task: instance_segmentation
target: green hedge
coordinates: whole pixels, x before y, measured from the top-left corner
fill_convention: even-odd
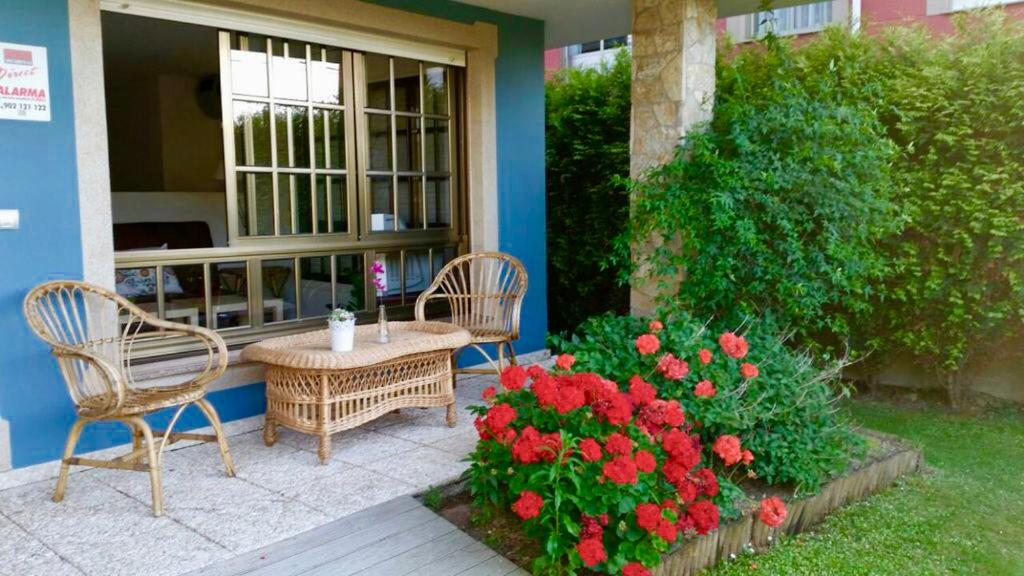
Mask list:
[[[762,315],[795,332],[796,342],[814,347],[868,353],[878,366],[894,355],[908,355],[948,384],[951,399],[957,402],[976,367],[1005,352],[1024,326],[1024,24],[997,9],[956,16],[957,33],[937,38],[922,27],[898,27],[876,34],[853,34],[835,27],[798,46],[775,39],[737,51],[723,45],[719,58],[715,118],[705,133],[691,136],[675,161],[653,173],[648,183],[633,185],[637,200],[629,228],[619,239],[614,266],[621,266],[620,278],[629,274],[630,243],[656,235],[671,241],[649,255],[646,263],[677,278],[684,269],[686,281],[673,287],[665,308],[726,319]],[[614,224],[577,228],[571,221],[608,204],[608,192],[628,170],[624,160],[595,195],[596,204],[585,204],[590,184],[572,191],[581,210],[551,216],[550,235],[563,234],[566,255],[583,246],[608,247],[589,233],[615,230]],[[628,144],[628,131],[609,131],[595,151]],[[627,126],[629,108],[623,107],[617,124],[601,115],[601,123]],[[582,260],[575,269],[593,277],[595,266]],[[576,265],[570,257],[557,264],[567,270]],[[575,157],[594,159],[583,150],[574,150]],[[575,297],[571,289],[552,299]],[[610,212],[622,214],[625,199]]]
[[[618,283],[614,272],[602,272],[603,264],[611,250],[612,240],[623,230],[628,219],[628,197],[624,178],[629,174],[630,58],[621,52],[612,65],[597,69],[567,69],[547,83],[546,95],[547,244],[549,329],[554,333],[570,331],[589,316],[609,311],[626,312],[629,304],[628,288]]]

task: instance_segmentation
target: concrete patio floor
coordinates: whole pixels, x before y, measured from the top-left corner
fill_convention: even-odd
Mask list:
[[[252,429],[228,438],[238,476],[225,477],[216,444],[201,444],[165,451],[163,469],[166,515],[157,519],[151,515],[149,477],[144,473],[105,469],[80,469],[71,475],[65,500],[58,504],[50,501],[56,481],[51,477],[0,491],[0,575],[125,575],[170,576],[183,574],[274,543],[388,501],[456,479],[469,465],[463,459],[475,446],[476,434],[468,405],[479,404],[482,390],[496,381],[494,376],[460,378],[457,390],[458,424],[452,429],[445,425],[445,409],[406,409],[333,437],[334,455],[327,465],[318,464],[315,438],[281,428],[276,446],[264,447],[260,429]]]

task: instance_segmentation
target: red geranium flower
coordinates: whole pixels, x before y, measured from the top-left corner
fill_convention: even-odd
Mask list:
[[[733,358],[739,359],[745,357],[748,351],[748,345],[744,337],[735,335],[734,333],[726,332],[719,337],[719,344],[725,354]]]
[[[663,323],[657,320],[653,320],[649,322],[648,328],[650,332],[655,334],[659,332],[663,329]]]
[[[712,447],[713,451],[724,461],[726,465],[734,465],[742,460],[741,444],[739,438],[733,435],[721,435],[715,441]]]
[[[560,385],[555,396],[555,408],[558,413],[563,414],[581,407],[585,404],[585,396],[583,390],[573,385]]]
[[[492,398],[496,395],[497,392],[495,386],[489,386],[483,390],[482,397],[485,400]]]
[[[501,436],[509,424],[516,418],[517,414],[514,408],[507,404],[496,404],[489,409],[485,417],[477,420],[477,428],[481,438],[485,440],[495,436]]]
[[[601,539],[603,536],[603,529],[598,518],[583,514],[581,520],[580,539],[584,540],[592,538]]]
[[[631,439],[626,436],[619,433],[611,433],[606,440],[604,448],[610,454],[627,456],[631,454],[633,443]]]
[[[546,370],[542,366],[538,364],[533,364],[527,368],[527,375],[534,380],[544,377],[548,375]]]
[[[602,448],[598,442],[592,438],[585,438],[579,443],[579,448],[585,461],[591,462],[600,460],[603,456]]]
[[[500,376],[500,382],[502,386],[508,390],[515,391],[522,389],[528,376],[526,371],[522,366],[515,365],[504,368]]]
[[[637,338],[635,344],[636,348],[640,354],[645,355],[652,354],[658,351],[660,347],[660,342],[657,336],[653,334],[643,334]]]
[[[512,447],[513,458],[520,463],[527,464],[543,461],[551,462],[556,459],[562,448],[562,442],[560,432],[555,432],[541,435],[533,426],[526,426]]]
[[[635,562],[624,565],[622,572],[622,576],[651,576],[651,572],[645,568],[642,564]]]
[[[542,377],[536,378],[531,386],[531,390],[537,399],[538,403],[541,407],[554,407],[556,403],[558,388],[555,379],[545,373]]]
[[[710,380],[702,380],[695,386],[694,391],[695,396],[699,397],[708,398],[714,397],[717,392],[713,384]]]
[[[709,500],[701,500],[691,504],[687,512],[687,515],[692,523],[693,529],[700,535],[704,535],[717,528],[719,524],[719,520],[720,516],[718,508]]]
[[[742,461],[745,465],[749,465],[754,461],[754,457],[753,453],[749,450],[743,450],[741,454]]]
[[[667,379],[676,381],[685,377],[689,372],[689,365],[684,361],[675,357],[672,353],[667,353],[662,356],[657,365],[656,369]]]
[[[740,367],[740,373],[744,378],[749,379],[756,377],[759,373],[757,366],[753,364],[749,363],[743,363]]]
[[[574,364],[576,360],[574,356],[570,354],[560,354],[556,359],[555,363],[556,367],[562,370],[569,371]]]
[[[638,470],[645,473],[653,472],[656,468],[657,464],[656,460],[653,454],[645,450],[639,450],[635,456],[635,460]]]
[[[674,463],[678,468],[682,468],[682,472],[684,476],[700,462],[700,443],[698,437],[689,435],[677,429],[673,429],[662,435],[662,446],[670,456],[670,463]],[[668,463],[664,467],[667,476]]]
[[[634,510],[637,518],[637,525],[650,533],[654,532],[662,519],[662,508],[656,504],[650,503],[643,503],[636,506]]]
[[[788,513],[784,502],[778,497],[773,496],[762,500],[758,516],[763,523],[773,528],[781,525],[785,520]]]
[[[627,395],[616,391],[604,390],[601,394],[600,398],[595,399],[592,405],[593,412],[601,419],[614,426],[622,426],[626,424],[630,421],[632,414],[632,403]]]
[[[602,541],[596,538],[590,538],[579,541],[581,542],[577,545],[577,550],[585,566],[591,567],[604,561],[608,558]]]
[[[544,504],[544,500],[537,493],[527,490],[520,493],[519,499],[512,505],[512,509],[521,519],[526,520],[536,517],[539,513]]]
[[[700,493],[700,487],[695,479],[689,476],[685,476],[680,480],[673,483],[677,489],[677,493],[681,501],[686,502],[691,502],[695,500]]]
[[[677,529],[674,523],[666,519],[662,519],[659,523],[655,532],[660,537],[670,543],[674,542],[678,536]]]
[[[664,418],[665,424],[675,427],[680,426],[685,422],[685,415],[680,404],[677,400],[672,400],[667,402],[665,409]]]
[[[706,348],[702,348],[698,354],[700,361],[705,365],[709,364],[712,360],[712,352]]]
[[[602,469],[603,475],[616,484],[635,484],[637,480],[637,468],[635,462],[627,456],[619,456],[609,461],[605,462]]]
[[[629,382],[629,396],[633,403],[638,406],[643,406],[655,400],[657,392],[655,388],[638,376],[634,375]]]
[[[720,487],[716,477],[712,470],[708,468],[702,468],[695,473],[695,476],[703,494],[709,497],[714,497],[719,493]]]

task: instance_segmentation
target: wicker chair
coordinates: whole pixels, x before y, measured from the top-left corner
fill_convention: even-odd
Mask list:
[[[520,313],[528,282],[527,272],[519,260],[510,255],[498,252],[478,252],[460,256],[444,266],[430,286],[417,299],[415,310],[416,320],[426,320],[426,307],[431,301],[442,300],[447,303],[453,323],[469,331],[472,337],[470,345],[485,357],[494,371],[500,374],[506,364],[505,351],[507,347],[509,363],[516,364],[513,342],[519,338]],[[454,369],[453,374],[489,374],[492,370],[482,369]],[[484,344],[493,344],[496,349],[496,360],[483,349]]]
[[[38,336],[50,345],[76,408],[77,418],[68,435],[53,501],[63,500],[71,464],[148,472],[151,480],[153,514],[159,517],[164,510],[160,472],[161,453],[167,444],[182,440],[218,442],[227,474],[233,476],[234,470],[224,433],[215,409],[205,398],[205,386],[220,376],[226,368],[227,353],[223,338],[208,329],[164,321],[145,312],[121,296],[94,285],[71,281],[54,281],[37,286],[25,298],[24,311],[29,324]],[[197,340],[206,348],[206,364],[199,374],[175,386],[137,387],[132,375],[133,352],[141,344],[172,339]],[[132,430],[132,451],[109,461],[76,457],[72,454],[85,425],[102,421],[121,421]],[[215,435],[171,432],[185,408],[194,404],[201,410],[213,427]],[[144,415],[166,408],[177,408],[165,431],[154,431],[144,419]]]

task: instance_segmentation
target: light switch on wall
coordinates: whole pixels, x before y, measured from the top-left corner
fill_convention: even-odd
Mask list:
[[[15,230],[19,228],[19,210],[4,209],[0,209],[0,230]]]

